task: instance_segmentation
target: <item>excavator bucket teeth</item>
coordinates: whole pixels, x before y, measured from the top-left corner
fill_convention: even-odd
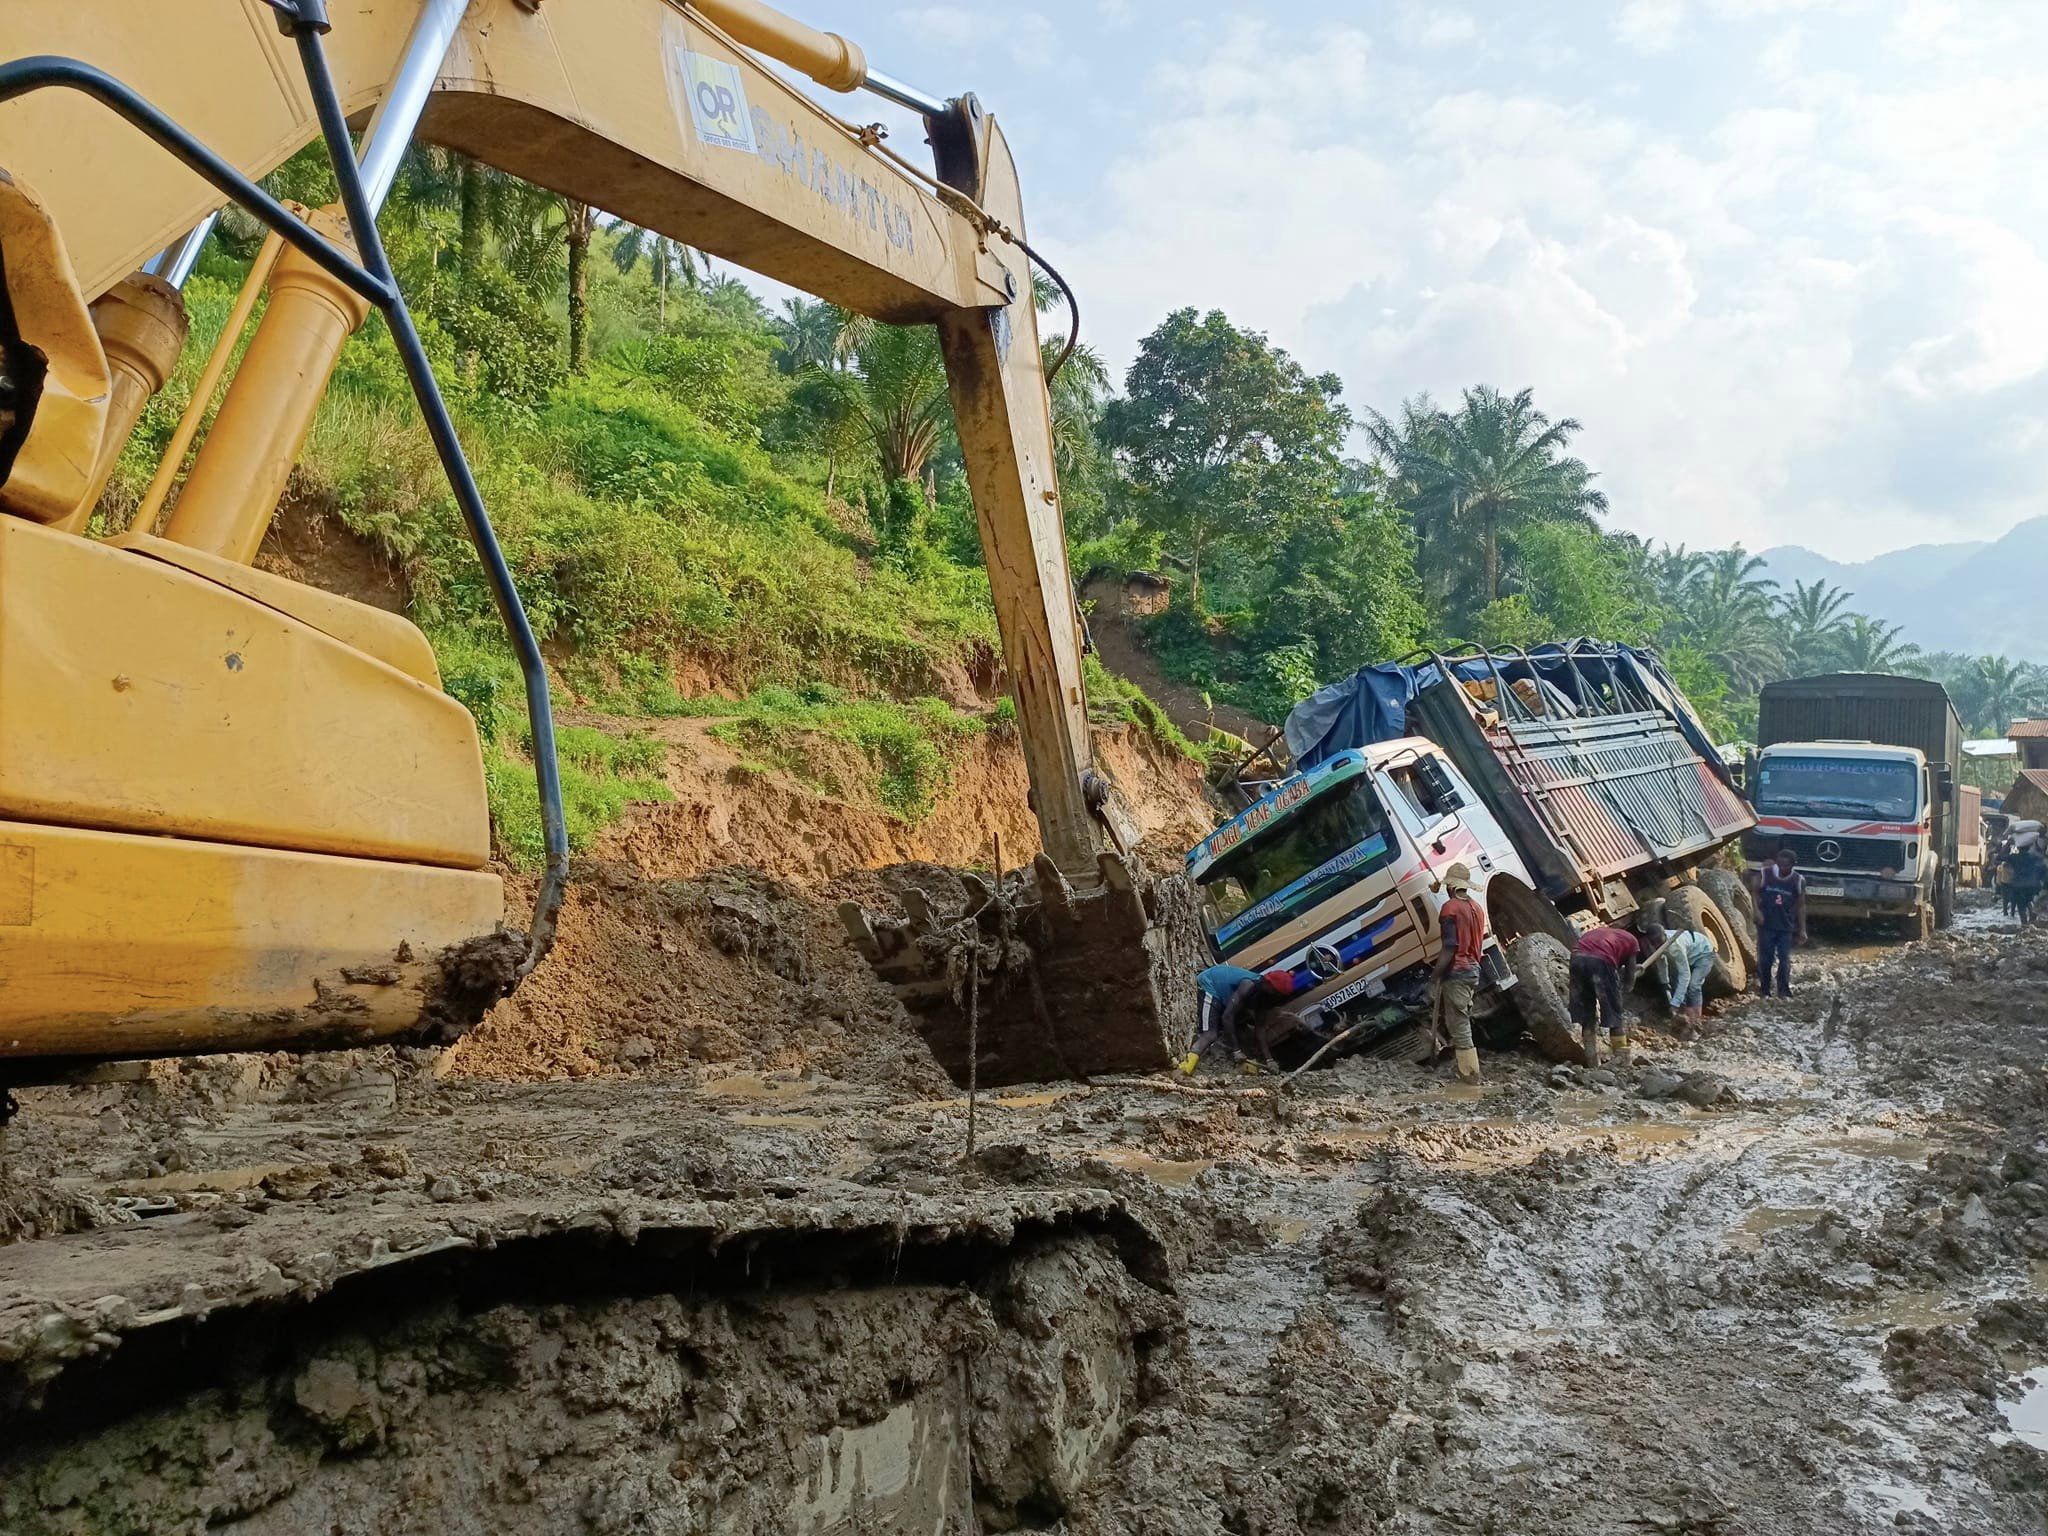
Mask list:
[[[897,913],[860,912],[874,948],[856,943],[903,1003],[940,1064],[964,1087],[972,1078],[983,1087],[1159,1070],[1169,1066],[1194,1027],[1194,978],[1203,962],[1194,888],[1179,875],[1154,879],[1118,860],[1118,878],[1092,893],[1076,892],[1044,858],[989,885],[928,866],[907,866],[884,873],[903,910]]]

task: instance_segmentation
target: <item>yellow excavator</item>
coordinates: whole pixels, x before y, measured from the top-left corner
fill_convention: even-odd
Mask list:
[[[1160,935],[1181,897],[1138,876],[1115,790],[1092,767],[1079,622],[1065,550],[1018,177],[1000,129],[972,95],[940,100],[876,72],[856,45],[744,0],[357,0],[329,12],[326,0],[10,0],[0,11],[0,787],[0,1089],[106,1059],[249,1049],[312,1049],[459,1033],[547,953],[569,868],[544,666],[374,221],[410,144],[432,142],[882,321],[938,326],[1045,851],[1025,879],[963,882],[958,903],[914,898],[907,916],[844,912],[851,937],[918,1007],[949,1066],[982,1081],[1162,1064],[1194,955]],[[506,929],[474,721],[441,687],[432,648],[407,620],[252,565],[346,339],[375,311],[386,321],[524,672],[548,861],[528,931]],[[122,531],[88,527],[118,455],[187,341],[181,287],[219,211],[232,203],[269,234],[137,515]],[[767,59],[842,93],[867,89],[921,114],[933,154],[929,172],[792,86]],[[315,211],[280,203],[256,182],[317,137],[334,160],[341,203]]]

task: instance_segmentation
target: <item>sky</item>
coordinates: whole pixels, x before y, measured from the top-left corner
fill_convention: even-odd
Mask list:
[[[1584,423],[1576,449],[1600,474],[1616,527],[1690,546],[1799,544],[1846,561],[1921,542],[1990,538],[2048,509],[2048,0],[1566,0],[1550,6],[1294,0],[1282,10],[1215,0],[1027,0],[1021,5],[813,0],[790,8],[861,43],[874,67],[942,97],[972,89],[1005,126],[1023,178],[1031,238],[1080,290],[1084,332],[1120,378],[1142,337],[1177,306],[1217,309],[1343,383],[1351,409],[1388,411],[1421,391],[1450,404],[1466,386],[1531,387],[1541,410]],[[893,120],[895,148],[923,154],[916,126],[870,99],[834,99],[842,115]]]

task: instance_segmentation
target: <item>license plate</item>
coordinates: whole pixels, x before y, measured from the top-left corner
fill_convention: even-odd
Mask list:
[[[1386,967],[1381,967],[1368,975],[1350,983],[1327,996],[1317,1000],[1319,1005],[1326,1009],[1334,1009],[1360,996],[1376,996],[1385,990],[1383,979]]]
[[[1806,888],[1808,895],[1822,897],[1840,897],[1845,895],[1846,889],[1845,885],[1839,882],[1819,882],[1809,881]]]

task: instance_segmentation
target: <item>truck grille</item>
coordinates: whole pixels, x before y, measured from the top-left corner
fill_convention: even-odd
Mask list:
[[[1907,865],[1905,843],[1897,838],[1831,837],[1810,834],[1782,833],[1768,829],[1755,829],[1744,837],[1745,855],[1753,861],[1765,861],[1781,847],[1791,847],[1798,867],[1809,870],[1837,869],[1859,871],[1900,870]],[[1822,855],[1823,844],[1837,851],[1832,860]]]

